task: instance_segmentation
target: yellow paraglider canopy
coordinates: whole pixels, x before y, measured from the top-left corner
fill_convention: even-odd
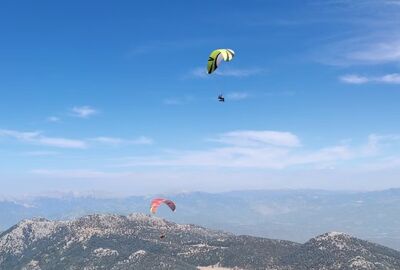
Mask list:
[[[233,50],[229,49],[217,49],[212,52],[209,57],[207,67],[207,73],[210,74],[214,72],[218,67],[222,60],[228,62],[232,60],[235,54]]]

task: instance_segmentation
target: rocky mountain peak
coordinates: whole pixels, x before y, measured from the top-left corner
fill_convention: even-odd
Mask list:
[[[328,248],[336,250],[344,250],[348,249],[353,248],[354,240],[357,240],[356,239],[347,234],[340,232],[330,232],[323,234],[316,237],[310,240],[309,243],[313,243],[312,244],[317,246],[321,249],[326,249]]]
[[[12,227],[8,230],[1,234],[0,241],[0,250],[9,253],[13,253],[18,254],[22,253],[25,248],[32,243],[49,236],[55,232],[57,226],[57,222],[53,222],[42,218],[37,218],[39,219],[24,220]]]
[[[269,239],[247,236],[238,236],[193,225],[182,225],[144,214],[132,214],[127,216],[117,215],[95,214],[68,221],[51,221],[44,219],[23,220],[0,235],[0,269],[24,269],[28,270],[67,269],[111,269],[115,270],[134,269],[155,269],[194,270],[203,267],[218,265],[224,269],[271,269],[282,270],[329,269],[400,269],[400,253],[396,251],[355,238],[343,233],[331,232],[315,237],[303,245],[287,241]],[[167,237],[160,239],[160,233]]]

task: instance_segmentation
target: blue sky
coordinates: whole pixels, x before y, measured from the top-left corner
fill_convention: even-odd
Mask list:
[[[346,1],[159,1],[134,1],[3,1],[0,5],[0,180],[4,197],[59,191],[89,192],[94,191],[116,194],[141,194],[198,190],[213,192],[240,189],[278,188],[375,189],[399,187],[400,151],[400,33],[400,2],[394,0]],[[206,75],[205,68],[209,53],[215,48],[232,48],[237,54],[232,62],[222,64],[216,74]],[[223,105],[215,99],[219,93],[224,93],[226,101]]]

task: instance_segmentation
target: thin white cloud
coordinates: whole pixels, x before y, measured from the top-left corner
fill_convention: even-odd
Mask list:
[[[350,74],[348,75],[344,75],[339,78],[341,82],[352,84],[363,84],[369,82],[369,79],[366,77],[354,74]]]
[[[297,147],[301,145],[299,138],[295,135],[289,132],[267,131],[241,130],[239,131],[234,131],[225,133],[218,136],[219,137],[213,140],[219,142],[226,144],[238,146],[264,146],[269,145],[276,146],[293,147]]]
[[[54,116],[53,116],[51,116],[46,119],[48,122],[54,122],[52,123],[59,122],[62,120],[58,117]]]
[[[127,139],[112,137],[103,136],[87,139],[73,139],[54,137],[49,137],[45,136],[40,132],[23,132],[14,130],[10,130],[0,129],[0,137],[11,138],[23,143],[27,143],[37,145],[60,148],[69,148],[82,149],[90,147],[88,146],[105,145],[119,146],[126,145],[150,145],[154,143],[153,139],[145,136],[141,136],[136,138],[131,139]],[[37,156],[51,155],[54,152],[42,151],[37,151],[35,152],[26,152],[26,155]]]
[[[235,100],[237,101],[247,99],[249,96],[249,94],[244,92],[231,92],[233,93],[229,93],[225,95],[227,99],[231,100]]]
[[[347,55],[349,59],[353,59],[353,60],[361,62],[380,63],[392,62],[396,61],[396,62],[400,60],[400,39],[394,39],[396,40],[381,41],[375,42],[371,44],[365,45],[361,48],[357,50],[352,51]]]
[[[133,185],[135,192],[141,192],[148,193],[148,189],[157,192],[164,192],[178,189],[199,190],[226,190],[246,188],[327,188],[368,189],[390,187],[397,183],[396,177],[399,171],[400,157],[395,149],[400,147],[400,135],[396,134],[383,135],[377,134],[371,134],[363,143],[355,144],[353,140],[345,139],[336,144],[316,148],[304,146],[290,146],[294,144],[262,142],[256,144],[230,143],[220,142],[219,145],[203,150],[186,150],[165,151],[157,155],[130,157],[117,159],[107,160],[108,170],[104,171],[95,168],[87,169],[75,169],[39,168],[29,172],[40,179],[59,179],[72,180],[71,185],[73,190],[76,181],[90,188],[96,183],[111,190],[121,187],[121,192],[126,192],[126,186]],[[133,169],[124,171],[124,167]]]
[[[215,76],[213,77],[218,76],[235,77],[240,78],[258,75],[262,74],[266,72],[266,70],[261,68],[246,68],[240,69],[224,67],[224,68],[217,69],[213,74]],[[209,78],[210,76],[207,72],[205,68],[198,67],[200,68],[198,68],[193,69],[190,73],[191,77],[204,78]]]
[[[368,141],[366,145],[363,147],[362,152],[368,155],[374,155],[379,154],[379,152],[383,149],[381,148],[389,147],[393,147],[393,145],[398,144],[400,141],[400,135],[392,135],[394,134],[386,135],[370,134],[368,137]]]
[[[31,142],[37,142],[38,144],[55,147],[64,148],[78,148],[82,149],[87,147],[86,143],[84,141],[67,139],[65,138],[54,138],[41,136],[35,139]]]
[[[92,141],[98,143],[112,145],[117,146],[126,144],[143,145],[148,145],[153,144],[153,140],[150,138],[143,136],[142,136],[135,139],[131,139],[129,140],[120,138],[112,137],[98,137],[90,139]]]
[[[5,137],[10,137],[14,138],[18,140],[24,141],[28,141],[38,137],[41,134],[38,132],[22,132],[11,130],[0,129],[0,136]]]
[[[51,177],[64,178],[68,179],[71,178],[93,178],[95,179],[100,177],[103,178],[108,178],[111,176],[121,176],[125,175],[121,173],[115,174],[117,173],[109,173],[92,170],[62,170],[40,169],[35,169],[37,170],[32,170],[31,173],[43,176]]]
[[[383,76],[379,78],[379,81],[384,83],[399,84],[400,84],[400,74],[398,73],[394,73],[392,74],[388,74]]]
[[[190,76],[188,77],[190,77],[207,78],[208,76],[206,68],[203,68],[199,67],[194,69],[190,72]]]
[[[147,145],[152,144],[154,143],[153,139],[143,136],[140,137],[133,140],[130,140],[131,143],[136,144],[142,144]]]
[[[132,171],[105,171],[93,169],[73,169],[41,168],[31,171],[29,177],[38,181],[46,181],[46,183],[56,183],[46,190],[59,190],[59,181],[53,180],[64,180],[63,191],[93,191],[93,187],[99,190],[104,190],[126,196],[149,194],[150,189],[152,194],[161,193],[180,193],[184,191],[192,191],[219,192],[248,189],[301,189],[305,188],[339,190],[368,190],[392,188],[398,186],[398,162],[394,158],[389,169],[385,168],[388,163],[382,160],[383,167],[372,170],[368,167],[360,169],[344,169],[339,167],[308,170],[299,169],[287,170],[260,170],[253,168],[238,170],[223,169],[213,170],[203,169],[195,170],[191,168],[187,170],[170,168],[161,168],[145,170],[132,169]],[[29,191],[43,194],[43,189],[40,185]]]
[[[340,77],[339,80],[345,83],[354,84],[378,83],[391,84],[400,84],[400,73],[393,73],[391,74],[387,74],[382,76],[374,77],[370,77],[362,76],[354,74],[346,75]]]
[[[69,148],[82,149],[87,147],[86,142],[82,140],[78,140],[63,138],[51,137],[47,137],[43,135],[39,132],[23,132],[12,130],[8,130],[0,129],[0,137],[7,137],[15,139],[22,142],[52,147],[63,148]]]
[[[125,163],[117,165],[117,167],[154,166],[189,167],[216,167],[239,168],[279,169],[283,169],[298,166],[320,166],[329,162],[336,162],[349,159],[353,154],[350,149],[344,146],[338,146],[330,147],[319,150],[307,152],[297,152],[290,148],[274,147],[234,147],[221,147],[203,151],[190,151],[178,152],[173,155],[169,155],[162,157],[144,157],[134,158]]]
[[[286,162],[287,166],[307,164],[315,164],[317,165],[324,164],[327,162],[332,162],[351,159],[356,155],[355,151],[347,146],[339,145],[336,146],[328,147],[302,154],[294,154],[293,156],[289,157],[287,161],[283,161]]]
[[[26,152],[22,153],[23,156],[36,157],[53,156],[57,155],[59,153],[52,151],[28,151],[30,152]]]
[[[400,167],[400,158],[399,156],[395,156],[393,157],[386,157],[372,162],[368,162],[364,164],[363,163],[359,168],[365,171],[381,171],[395,169],[399,169]]]
[[[370,65],[392,63],[396,64],[400,59],[400,37],[398,29],[400,18],[398,15],[400,6],[397,1],[374,0],[370,1],[342,1],[341,5],[326,5],[325,1],[321,1],[321,10],[320,14],[327,14],[323,19],[333,25],[342,24],[345,26],[338,31],[328,36],[322,35],[323,39],[315,39],[311,49],[316,59],[320,62],[331,65],[345,66],[354,65]],[[317,42],[322,42],[319,48]]]
[[[350,38],[337,41],[332,41],[327,45],[323,46],[318,50],[314,50],[316,60],[319,62],[330,65],[340,66],[363,65],[371,65],[393,63],[397,63],[400,59],[400,37],[396,31],[398,30],[383,30],[379,28],[375,31],[379,34],[370,35],[360,34]]]
[[[221,179],[221,175],[207,172],[197,172],[193,174],[193,172],[163,170],[138,172],[137,170],[133,171],[123,171],[119,172],[111,171],[105,171],[94,169],[65,169],[43,168],[39,168],[28,172],[35,178],[53,181],[55,179],[66,180],[66,183],[70,183],[69,188],[65,189],[76,190],[76,182],[80,183],[80,190],[93,190],[93,186],[102,190],[106,190],[114,192],[117,191],[127,195],[142,194],[149,194],[150,189],[152,193],[179,192],[186,190],[205,190],[210,188],[210,184],[219,186],[226,189],[226,182],[222,183],[215,179]],[[229,176],[230,182],[243,183],[243,175],[236,173]],[[249,185],[247,182],[246,186],[248,189]]]
[[[349,140],[336,145],[313,149],[305,146],[291,147],[265,144],[254,146],[240,146],[229,143],[227,148],[225,143],[214,148],[202,151],[177,151],[169,155],[145,158],[139,157],[135,160],[129,160],[125,166],[165,166],[163,173],[165,177],[155,176],[151,179],[163,179],[159,182],[165,181],[166,176],[169,180],[176,175],[176,171],[166,171],[178,166],[185,167],[200,166],[214,168],[228,168],[228,170],[201,170],[203,179],[210,177],[212,171],[221,171],[221,174],[212,178],[214,183],[218,179],[224,179],[224,184],[231,183],[233,174],[227,176],[226,172],[232,172],[230,168],[247,168],[251,170],[233,170],[234,172],[245,173],[238,177],[238,182],[251,178],[247,172],[261,172],[257,169],[273,169],[258,175],[260,183],[274,177],[268,173],[273,172],[292,173],[286,180],[303,182],[306,177],[299,175],[298,167],[308,166],[307,171],[335,169],[329,182],[341,181],[336,170],[343,169],[343,164],[352,165],[356,169],[363,172],[372,171],[381,171],[399,168],[399,155],[388,156],[386,152],[381,152],[384,147],[390,148],[394,145],[399,145],[400,136],[395,134],[387,135],[372,134],[368,137],[367,144],[351,146],[354,142]],[[105,172],[94,170],[43,170],[32,171],[39,177],[58,178],[68,179],[72,178],[81,179],[89,179],[96,181],[100,179],[124,181],[135,179],[134,181],[143,181],[142,175],[131,172]],[[38,132],[28,132],[21,134],[17,134],[19,138],[29,138],[37,136]],[[179,176],[181,183],[187,183],[183,179],[191,179],[196,173]],[[345,179],[351,179],[351,175],[347,174]],[[199,187],[205,183],[199,180]],[[369,151],[365,151],[366,146],[370,147]],[[156,171],[162,175],[159,171],[150,168],[151,171]],[[381,179],[377,173],[376,179]],[[188,184],[189,188],[196,189]],[[320,182],[322,178],[316,177]],[[169,187],[166,183],[164,188]],[[186,170],[176,170],[181,172]],[[308,170],[311,166],[312,170]]]
[[[178,151],[174,153],[168,153],[164,156],[160,157],[142,157],[132,158],[125,163],[116,165],[116,167],[156,166],[179,167],[223,167],[242,168],[249,167],[272,168],[282,168],[282,164],[275,158],[279,156],[283,159],[288,151],[285,149],[276,149],[268,148],[258,149],[242,147],[221,147],[202,151]],[[261,150],[263,154],[260,156]]]
[[[164,104],[166,105],[170,105],[174,106],[179,105],[183,105],[189,103],[195,99],[191,96],[185,96],[183,97],[173,97],[165,98],[163,101]]]
[[[299,138],[295,135],[289,132],[267,131],[256,131],[248,130],[246,131],[237,131],[229,132],[219,135],[217,138],[210,140],[228,146],[223,146],[207,150],[199,151],[185,151],[169,152],[163,157],[144,157],[134,158],[121,166],[196,166],[219,167],[256,168],[277,169],[281,169],[293,166],[314,164],[319,166],[328,162],[335,162],[339,160],[345,160],[350,158],[354,155],[353,150],[346,146],[341,145],[314,150],[307,151],[302,148]]]
[[[100,143],[114,145],[119,145],[125,143],[125,140],[121,139],[122,138],[106,137],[98,137],[90,139],[95,142]]]
[[[217,69],[214,73],[221,76],[236,77],[247,77],[261,74],[265,72],[265,70],[263,69],[258,68],[238,69],[229,68],[225,68],[223,69]]]
[[[98,114],[98,111],[95,109],[89,106],[76,106],[71,109],[71,112],[73,116],[81,118],[88,118],[94,115]]]
[[[317,149],[308,149],[301,145],[300,141],[296,135],[288,132],[266,131],[235,131],[223,134],[211,141],[220,143],[221,145],[207,150],[169,151],[158,156],[136,157],[126,159],[122,162],[116,165],[116,167],[156,166],[177,167],[210,167],[245,168],[274,169],[285,169],[295,167],[310,167],[316,169],[321,169],[334,168],[338,164],[347,165],[342,161],[350,161],[359,164],[363,164],[365,160],[380,158],[387,153],[382,149],[400,146],[400,136],[396,135],[381,135],[371,134],[366,143],[358,146],[352,146],[342,143]]]

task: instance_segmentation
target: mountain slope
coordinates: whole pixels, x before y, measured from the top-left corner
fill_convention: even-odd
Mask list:
[[[63,221],[53,222],[42,219],[34,220],[26,220],[11,228],[0,235],[0,269],[84,269],[155,269],[196,269],[196,266],[221,264],[225,266],[238,266],[244,268],[254,269],[274,264],[275,259],[297,248],[298,244],[290,242],[242,236],[238,237],[230,234],[209,230],[193,225],[181,225],[150,217],[139,214],[127,216],[107,215],[96,215],[86,216],[73,221]],[[160,240],[160,233],[168,234],[165,240]]]
[[[0,269],[44,269],[166,269],[196,269],[200,266],[211,266],[216,265],[229,268],[290,270],[315,269],[400,269],[400,253],[396,251],[342,234],[332,233],[317,237],[302,245],[292,242],[245,236],[238,236],[193,225],[182,225],[141,214],[134,214],[129,216],[111,215],[92,215],[69,221],[50,221],[43,219],[25,220],[7,230],[0,235]],[[160,234],[165,234],[166,238],[160,240]]]
[[[177,211],[173,214],[160,208],[163,217],[178,223],[193,223],[210,228],[226,230],[238,234],[243,234],[271,238],[283,239],[302,243],[315,236],[330,231],[342,231],[351,235],[400,250],[400,193],[400,188],[382,191],[370,192],[339,192],[315,190],[283,190],[230,192],[214,194],[198,192],[170,195],[165,196],[175,201],[178,206]],[[40,216],[52,220],[77,218],[85,215],[97,213],[116,213],[125,215],[135,212],[148,212],[149,201],[152,197],[135,196],[122,198],[99,198],[91,196],[75,196],[71,195],[56,197],[38,197],[14,201],[0,201],[0,230],[4,230],[21,220]],[[317,219],[319,222],[309,222]]]
[[[385,270],[394,269],[392,270],[400,269],[400,252],[378,245],[352,237],[344,233],[332,232],[315,237],[304,244],[293,254],[283,259],[286,263],[299,270],[326,269],[380,269]]]

